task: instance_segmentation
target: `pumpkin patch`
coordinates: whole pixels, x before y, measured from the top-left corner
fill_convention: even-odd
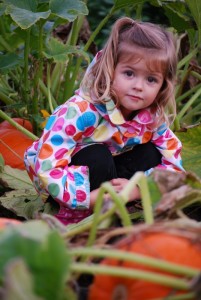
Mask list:
[[[181,235],[177,235],[169,232],[145,232],[133,237],[132,239],[126,239],[119,244],[116,248],[122,250],[155,258],[160,259],[164,261],[178,264],[182,266],[198,268],[198,271],[201,267],[201,241],[193,241],[186,237]],[[174,296],[191,292],[190,290],[187,291],[177,290],[161,284],[138,279],[132,279],[107,275],[96,275],[93,283],[90,288],[88,300],[132,300],[136,299],[143,300],[149,300],[156,299],[161,297]],[[102,265],[123,267],[129,269],[155,272],[157,274],[165,274],[177,278],[182,276],[160,271],[152,267],[146,267],[139,263],[107,258],[101,262]]]

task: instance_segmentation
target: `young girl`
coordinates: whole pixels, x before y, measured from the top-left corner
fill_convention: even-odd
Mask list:
[[[172,34],[157,25],[135,21],[125,16],[115,22],[110,36],[103,50],[98,53],[85,74],[80,89],[76,91],[75,95],[62,105],[51,115],[40,139],[34,143],[25,153],[25,164],[37,190],[45,200],[48,195],[60,204],[60,210],[56,216],[65,224],[78,222],[91,214],[101,182],[110,181],[118,193],[136,171],[144,171],[148,176],[154,168],[161,168],[176,171],[183,171],[180,157],[181,143],[169,128],[169,119],[175,117],[175,108],[174,89],[177,61],[175,43]],[[136,187],[130,196],[129,200],[140,199],[139,191]]]

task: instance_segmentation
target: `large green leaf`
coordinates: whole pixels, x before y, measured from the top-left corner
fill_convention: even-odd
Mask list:
[[[35,295],[33,287],[33,278],[25,263],[22,259],[17,258],[12,261],[6,266],[6,270],[4,278],[4,285],[2,289],[2,292],[4,296],[3,298],[7,300],[42,300],[42,298]]]
[[[184,5],[185,4],[179,3],[172,3],[163,7],[166,15],[168,18],[172,27],[176,29],[178,32],[182,32],[185,30],[189,29],[190,26],[189,19],[186,15],[186,11],[183,9]]]
[[[76,54],[76,55],[84,57],[84,58],[89,64],[90,58],[89,60],[89,55],[85,52],[79,49],[75,46],[68,45],[61,43],[58,39],[52,38],[48,41],[47,48],[47,50],[42,53],[49,59],[53,59],[56,62],[66,62],[67,58],[68,55],[71,54]]]
[[[10,15],[13,20],[17,23],[17,25],[23,29],[26,29],[30,27],[38,21],[38,20],[43,19],[47,19],[49,16],[51,12],[50,10],[43,12],[33,12],[33,11],[17,7],[13,5],[9,5],[6,10],[6,13]]]
[[[6,6],[4,4],[0,3],[0,16],[2,16],[5,12]]]
[[[0,58],[0,73],[6,73],[11,70],[23,64],[23,61],[21,57],[20,57],[15,53],[8,53],[4,55],[1,55]]]
[[[61,18],[68,20],[69,22],[73,22],[77,17],[79,15],[86,15],[88,14],[88,10],[86,5],[83,1],[77,0],[50,0],[50,8],[53,14],[54,14],[60,17]]]
[[[197,127],[190,128],[185,132],[177,132],[176,134],[180,139],[182,141],[183,147],[182,155],[184,168],[188,171],[191,171],[195,173],[200,177],[201,177],[201,126],[195,126]]]
[[[9,166],[3,166],[3,162],[1,162],[0,183],[0,189],[4,193],[0,197],[0,204],[7,209],[13,212],[18,216],[23,217],[26,219],[31,219],[35,218],[38,213],[45,213],[53,215],[57,212],[57,208],[53,207],[48,203],[44,203],[37,193],[26,171],[24,171],[12,168]]]
[[[32,11],[35,12],[36,12],[37,8],[37,2],[39,1],[35,0],[4,0],[5,5],[10,6],[8,5],[12,5],[19,8]]]
[[[42,297],[42,299],[51,300],[60,300],[64,299],[64,293],[66,281],[70,263],[70,256],[67,254],[65,242],[58,232],[49,229],[49,228],[46,222],[37,220],[38,221],[29,221],[15,227],[11,227],[6,229],[0,233],[0,278],[1,284],[4,277],[6,266],[16,258],[20,259],[21,258],[25,263],[33,277],[34,290],[37,295]]]
[[[199,0],[188,0],[184,1],[186,2],[196,23],[197,25],[199,38],[198,36],[198,43],[200,43],[201,41],[201,1]]]

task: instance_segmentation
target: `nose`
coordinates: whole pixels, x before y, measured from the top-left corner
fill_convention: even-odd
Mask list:
[[[143,89],[143,78],[139,77],[135,77],[134,80],[133,85],[133,89],[140,91]]]

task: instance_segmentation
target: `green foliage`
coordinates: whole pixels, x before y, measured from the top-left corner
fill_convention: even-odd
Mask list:
[[[178,68],[178,80],[176,88],[176,97],[178,112],[177,118],[173,126],[175,130],[197,123],[201,121],[201,72],[199,66],[201,62],[200,52],[201,36],[201,0],[154,0],[150,1],[140,0],[113,0],[93,1],[69,0],[1,0],[0,7],[0,104],[5,112],[0,111],[1,118],[9,120],[9,117],[20,116],[33,121],[36,136],[40,134],[41,109],[46,110],[50,113],[58,105],[62,103],[71,96],[79,83],[92,55],[90,48],[94,42],[101,48],[113,22],[119,16],[125,15],[140,19],[159,22],[166,25],[177,35],[178,49],[181,53]],[[90,270],[91,265],[74,264],[74,269],[69,255],[66,250],[66,242],[55,229],[51,230],[49,226],[43,221],[35,220],[0,231],[0,295],[9,300],[39,300],[43,299],[52,300],[77,299],[67,282],[72,270],[77,274]],[[131,226],[131,221],[124,205],[127,200],[127,195],[137,183],[141,187],[144,220],[149,224],[153,222],[153,214],[155,207],[159,204],[162,193],[157,183],[153,178],[145,179],[142,173],[135,175],[120,194],[116,194],[110,185],[103,184],[98,197],[94,215],[77,224],[70,225],[66,228],[62,228],[65,238],[74,237],[89,229],[88,245],[93,245],[99,228],[108,228],[116,211],[124,226]],[[35,191],[26,174],[17,170],[13,170],[5,165],[0,154],[0,190],[3,194],[0,199],[3,206],[13,211],[19,216],[29,219],[35,218],[35,213],[47,212],[50,224],[57,223],[50,214],[54,214],[50,207],[38,198]],[[177,133],[183,144],[183,161],[186,171],[192,171],[201,177],[200,166],[200,145],[201,127],[197,126]],[[193,183],[190,192],[186,197],[186,187],[180,179],[183,192],[172,189],[165,194],[168,198],[168,206],[163,202],[161,211],[165,213],[171,208],[174,214],[185,205],[200,200],[200,183]],[[188,176],[184,174],[170,174],[160,169],[163,174],[163,191],[167,186],[167,179],[173,178],[171,182],[176,183],[179,177]],[[87,18],[93,30],[84,42],[80,36]],[[65,42],[55,35],[57,27],[66,25],[68,30]],[[103,195],[105,191],[110,194],[112,207],[104,211]],[[91,273],[97,273],[99,265],[93,272],[93,265]],[[154,12],[151,20],[149,13]]]
[[[201,142],[200,144],[201,138],[201,126],[195,126],[195,127],[187,129],[187,132],[177,132],[177,135],[181,140],[183,144],[183,150],[182,155],[184,168],[188,171],[191,171],[195,173],[199,176],[201,176],[201,167],[200,169],[201,161],[201,154],[200,156],[201,150]]]
[[[39,221],[30,221],[17,226],[0,232],[0,277],[1,287],[3,284],[4,293],[10,293],[10,291],[6,289],[6,285],[4,279],[5,271],[7,271],[6,280],[17,280],[16,276],[16,272],[21,273],[18,283],[21,290],[23,291],[23,285],[20,287],[20,279],[23,280],[23,274],[28,276],[27,277],[25,282],[26,288],[28,284],[28,291],[24,290],[29,294],[25,294],[23,299],[29,299],[30,294],[33,300],[40,299],[55,300],[64,299],[65,284],[67,279],[68,270],[70,265],[70,258],[67,253],[64,241],[56,231],[52,231],[45,222],[37,220]],[[18,272],[16,269],[16,262],[17,264]]]
[[[0,200],[0,204],[4,207],[13,212],[18,216],[22,217],[28,220],[33,219],[40,213],[55,214],[57,213],[57,209],[53,207],[48,203],[44,203],[39,196],[36,191],[26,171],[15,169],[8,166],[4,166],[3,158],[0,154],[0,169],[1,169],[0,174],[0,190],[1,194]]]
[[[33,122],[35,135],[40,135],[40,123],[44,120],[39,110],[45,110],[50,113],[59,105],[69,98],[77,87],[92,55],[90,48],[95,41],[99,45],[103,45],[103,36],[101,41],[101,32],[107,38],[112,23],[117,17],[125,15],[144,20],[156,21],[156,17],[177,35],[178,49],[180,56],[178,67],[178,80],[176,88],[176,98],[178,115],[173,125],[174,131],[201,121],[200,105],[201,91],[201,72],[199,67],[201,59],[200,54],[201,19],[200,10],[200,1],[196,0],[186,1],[153,0],[148,3],[144,0],[104,0],[102,7],[96,2],[88,2],[77,0],[72,1],[66,0],[27,1],[23,0],[3,0],[0,6],[0,50],[2,54],[0,60],[0,99],[6,113],[11,116],[18,116],[26,118]],[[84,43],[81,36],[87,17],[93,30],[88,36]],[[55,33],[58,27],[66,25],[68,29],[65,42]],[[155,17],[146,16],[148,10],[156,12]]]

